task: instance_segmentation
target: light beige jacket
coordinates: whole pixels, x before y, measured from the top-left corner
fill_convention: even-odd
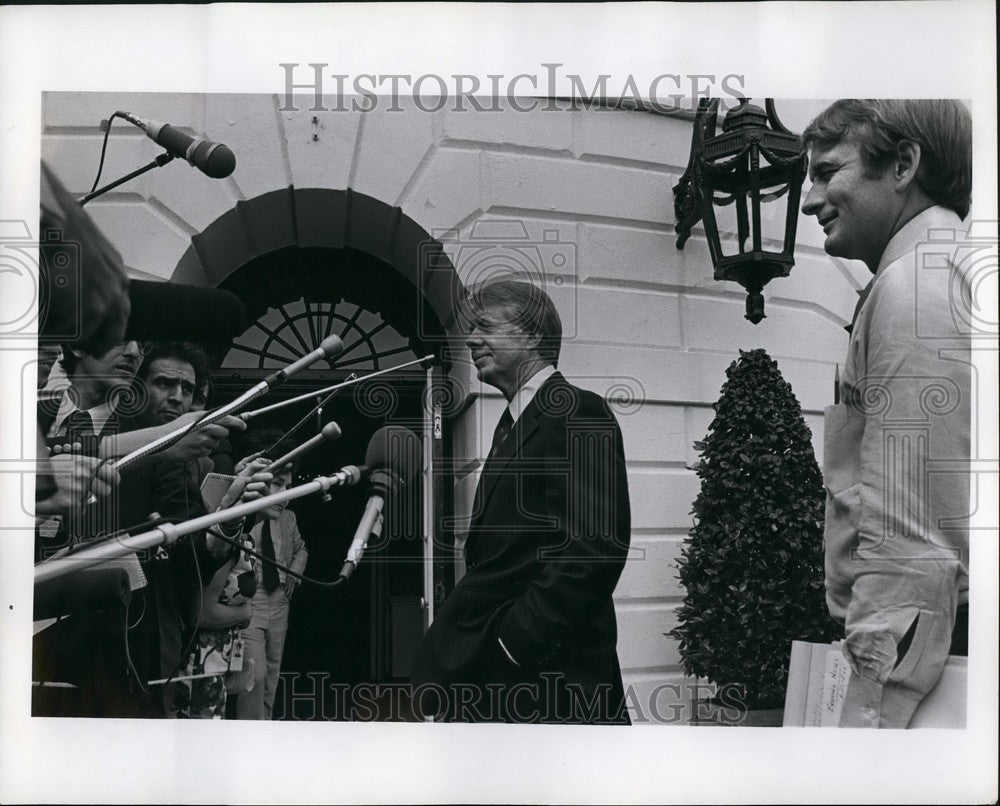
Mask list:
[[[947,657],[957,604],[968,596],[968,542],[971,382],[968,278],[964,275],[965,229],[955,212],[933,206],[907,223],[889,242],[856,318],[841,379],[840,404],[827,408],[825,423],[824,478],[826,489],[825,559],[827,602],[832,614],[846,622],[845,652],[856,674],[848,690],[841,726],[906,727],[918,702],[934,687]]]

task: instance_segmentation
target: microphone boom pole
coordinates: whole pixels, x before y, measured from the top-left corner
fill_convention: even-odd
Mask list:
[[[285,502],[318,492],[324,492],[334,486],[345,486],[351,482],[350,477],[341,473],[326,477],[319,477],[312,481],[253,501],[240,504],[177,524],[163,524],[149,531],[135,535],[118,536],[71,553],[55,556],[37,564],[34,569],[34,580],[36,584],[96,565],[104,561],[121,557],[139,551],[163,545],[171,545],[183,536],[227,522],[239,520],[273,505]]]
[[[284,455],[274,460],[265,468],[265,472],[275,472],[299,456],[311,450],[325,440],[332,440],[338,438],[342,433],[338,423],[330,422],[323,428],[321,432],[288,452]]]
[[[155,168],[164,166],[175,158],[174,155],[168,152],[164,152],[146,165],[116,180],[77,199],[78,204],[82,206],[97,197]]]
[[[283,441],[299,430],[302,426],[308,422],[314,413],[321,411],[322,407],[330,401],[337,393],[340,389],[336,389],[326,397],[321,399],[320,403],[298,421],[295,425],[282,435],[271,445],[263,451],[263,455],[266,455]],[[358,377],[355,373],[351,373],[346,380],[353,380]]]
[[[323,394],[332,393],[349,386],[377,377],[418,364],[424,363],[433,360],[434,356],[429,355],[400,365],[370,373],[364,376],[349,379],[339,384],[282,401],[251,411],[240,414],[241,418],[248,421],[253,418],[292,404],[313,399]]]
[[[331,358],[343,351],[343,343],[338,336],[328,336],[315,350],[283,369],[274,372],[230,403],[219,408],[200,419],[153,441],[125,456],[116,463],[116,469],[120,471],[142,458],[174,443],[183,437],[200,429],[238,410],[253,400],[278,386],[288,378],[322,358]]]

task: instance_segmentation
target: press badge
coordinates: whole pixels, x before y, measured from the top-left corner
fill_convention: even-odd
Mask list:
[[[232,644],[231,652],[229,660],[229,671],[241,671],[243,667],[244,649],[244,642],[242,638],[236,638]]]

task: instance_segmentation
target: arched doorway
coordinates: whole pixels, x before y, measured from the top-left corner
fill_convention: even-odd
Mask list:
[[[388,718],[395,714],[345,708],[342,693],[352,685],[404,683],[409,673],[409,659],[436,602],[442,601],[453,580],[453,557],[441,548],[453,544],[453,537],[437,527],[452,508],[451,472],[444,459],[451,455],[450,438],[433,401],[450,396],[427,394],[442,385],[447,369],[450,320],[440,317],[460,284],[434,241],[399,212],[369,199],[362,205],[387,227],[381,238],[368,249],[355,246],[360,234],[329,238],[329,245],[288,243],[269,249],[259,248],[274,232],[249,232],[265,210],[274,216],[276,199],[299,199],[291,208],[292,217],[306,214],[297,192],[276,192],[263,199],[242,202],[198,236],[174,276],[190,281],[198,275],[242,298],[249,324],[244,332],[215,352],[215,404],[234,398],[266,374],[311,351],[327,334],[339,335],[346,350],[331,363],[317,362],[260,401],[264,405],[341,384],[352,371],[362,376],[433,354],[441,360],[430,373],[417,364],[343,390],[294,437],[300,443],[334,419],[344,434],[303,459],[301,481],[362,461],[370,434],[386,423],[405,426],[424,438],[425,455],[435,472],[421,476],[394,500],[387,501],[387,527],[346,586],[335,589],[303,584],[294,598],[275,718],[309,719]],[[292,504],[310,552],[307,576],[327,581],[337,575],[367,499],[365,486],[336,490],[328,503],[310,495]],[[253,419],[254,428],[289,429],[313,406],[308,400]],[[308,191],[309,199],[326,204],[343,202],[356,211],[359,197],[334,191]],[[435,545],[433,567],[425,560],[428,535]],[[255,240],[254,255],[236,246]],[[237,265],[230,257],[235,254],[246,258]],[[390,253],[405,267],[384,258]]]

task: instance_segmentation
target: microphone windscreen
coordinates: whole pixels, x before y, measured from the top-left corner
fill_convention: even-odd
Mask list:
[[[324,426],[320,432],[324,440],[330,440],[339,438],[343,432],[337,423],[332,421]]]
[[[366,452],[365,465],[370,469],[385,468],[392,470],[405,482],[410,482],[421,468],[421,449],[420,442],[416,435],[408,429],[400,426],[386,426],[375,432],[370,441]]]
[[[235,155],[228,147],[222,144],[209,143],[203,155],[198,153],[204,143],[199,145],[193,158],[196,164],[208,177],[218,179],[225,178],[231,175],[235,169],[236,165]]]
[[[340,337],[335,335],[330,335],[320,343],[319,348],[322,349],[327,359],[333,358],[340,354],[344,349],[344,344]]]
[[[180,340],[200,342],[211,341],[228,341],[245,330],[245,311],[241,300],[230,292],[218,289],[168,282],[133,280],[129,284],[131,311],[125,333],[125,339],[161,341]]]

